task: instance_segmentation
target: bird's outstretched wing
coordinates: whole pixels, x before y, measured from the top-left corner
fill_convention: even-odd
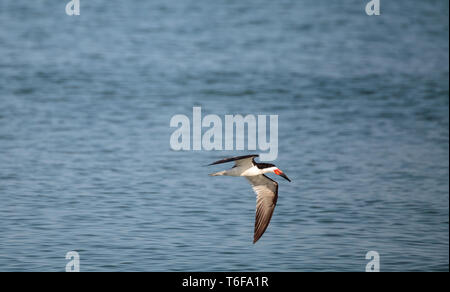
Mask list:
[[[260,156],[256,154],[254,155],[250,155],[240,156],[222,159],[223,160],[219,160],[208,165],[213,165],[230,162],[234,161],[235,162],[235,166],[239,166],[248,165],[248,167],[250,167],[254,165],[254,158]]]
[[[273,180],[262,174],[263,175],[251,176],[246,177],[252,186],[253,189],[257,195],[256,207],[256,211],[254,233],[254,238],[253,243],[256,243],[263,234],[267,228],[270,222],[277,201],[278,195],[278,183]]]

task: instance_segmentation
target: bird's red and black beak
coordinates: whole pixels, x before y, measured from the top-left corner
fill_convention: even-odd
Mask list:
[[[277,169],[273,171],[275,172],[274,173],[284,178],[290,182],[292,181],[286,176],[286,175],[285,173],[278,169]]]

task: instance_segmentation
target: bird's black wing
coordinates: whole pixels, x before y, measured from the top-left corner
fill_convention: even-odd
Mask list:
[[[257,201],[255,221],[254,232],[254,238],[253,243],[256,243],[265,232],[269,224],[278,199],[278,183],[268,177],[264,175],[259,175],[255,176],[250,176],[246,177],[252,186],[253,190],[257,195]]]
[[[255,154],[253,155],[238,156],[236,157],[227,158],[220,160],[219,160],[208,165],[214,165],[224,163],[235,161],[251,158],[254,159],[255,157],[259,157],[259,155]]]

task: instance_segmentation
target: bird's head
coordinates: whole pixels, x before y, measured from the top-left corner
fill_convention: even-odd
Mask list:
[[[291,181],[284,172],[282,172],[279,168],[272,164],[268,164],[267,162],[267,167],[263,168],[267,171],[265,172],[271,172],[276,174],[289,181],[289,182]]]
[[[286,174],[273,164],[267,163],[259,163],[258,162],[257,167],[263,170],[263,173],[274,173],[284,178],[290,182],[292,181],[286,176]]]

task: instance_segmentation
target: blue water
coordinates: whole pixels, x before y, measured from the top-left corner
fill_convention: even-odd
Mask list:
[[[449,271],[449,1],[381,1],[381,15],[369,17],[363,11],[367,1],[297,1],[291,0],[269,1],[174,1],[81,1],[81,16],[66,16],[65,1],[0,1],[0,271],[65,271],[67,251],[79,251],[81,271],[365,271],[365,254],[372,249],[380,254],[380,271]],[[192,106],[201,106],[204,114],[279,114],[279,155],[275,162],[293,181],[279,180],[279,200],[270,226],[257,244],[252,244],[255,196],[244,178],[206,176],[223,167],[202,167],[211,162],[230,155],[246,155],[250,151],[171,151],[169,118],[176,114],[192,115]]]

